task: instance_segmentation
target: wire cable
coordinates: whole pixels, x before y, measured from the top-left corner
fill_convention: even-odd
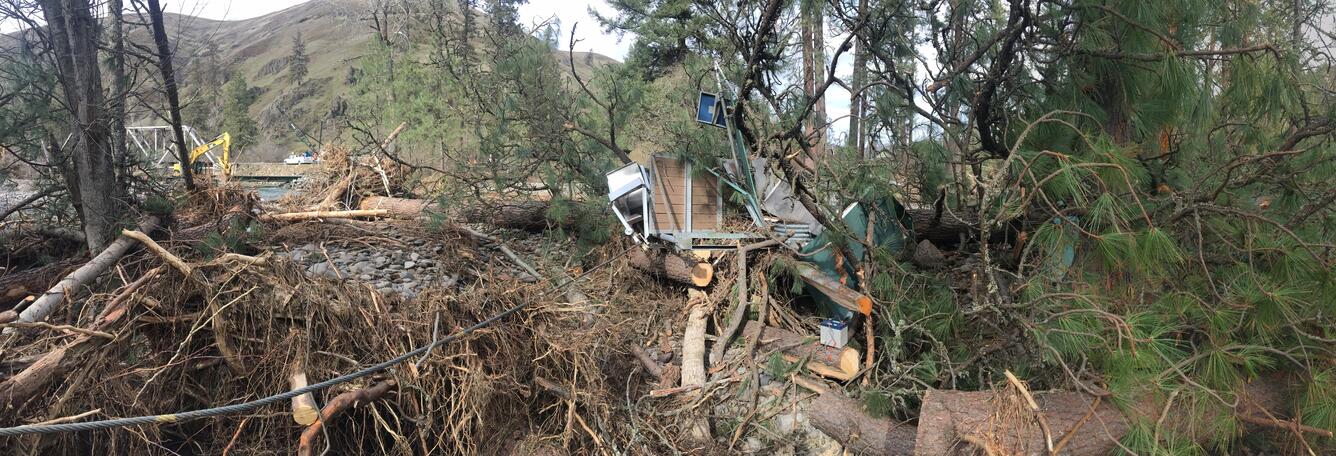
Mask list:
[[[297,396],[349,382],[387,369],[429,351],[438,346],[447,344],[473,332],[491,325],[505,317],[515,313],[541,298],[567,287],[628,253],[628,249],[563,284],[559,284],[534,297],[518,304],[462,330],[375,365],[350,373],[308,386],[248,402],[203,409],[166,414],[142,416],[83,422],[42,425],[26,425],[14,427],[0,428],[0,437],[12,437],[35,434],[49,434],[103,430],[138,425],[167,424],[244,412],[287,400]]]

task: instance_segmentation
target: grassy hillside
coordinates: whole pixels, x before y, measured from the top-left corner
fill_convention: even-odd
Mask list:
[[[187,123],[192,124],[206,137],[221,133],[222,115],[221,86],[234,75],[243,75],[256,96],[249,113],[259,124],[260,136],[252,147],[241,155],[241,161],[271,161],[307,147],[289,123],[317,141],[331,141],[340,123],[335,117],[352,86],[351,82],[363,57],[372,50],[374,37],[365,3],[343,0],[314,0],[270,14],[245,20],[220,21],[168,13],[165,17],[167,30],[176,52],[176,69],[182,85],[182,101]],[[307,80],[297,88],[289,81],[288,60],[292,54],[294,37],[301,34],[309,59]],[[160,125],[161,100],[153,96],[153,108],[132,109],[130,123],[134,125]],[[575,64],[580,74],[587,74],[594,68],[618,62],[600,54],[576,53]],[[151,48],[151,34],[146,26],[127,25],[128,38],[142,50]],[[142,92],[149,92],[158,85],[155,69],[145,67],[136,75],[140,82],[135,85]],[[16,42],[12,35],[0,35],[0,48],[13,49]],[[568,57],[565,51],[553,51],[563,70],[567,68]],[[146,18],[127,17],[127,21],[148,23]],[[412,55],[403,58],[420,58]]]

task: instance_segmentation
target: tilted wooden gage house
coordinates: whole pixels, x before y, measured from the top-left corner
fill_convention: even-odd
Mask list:
[[[723,232],[723,204],[720,181],[717,176],[685,160],[659,155],[651,157],[649,166],[632,163],[608,174],[609,196],[615,213],[624,226],[624,232],[642,242],[657,240],[674,244],[681,249],[731,248],[734,243],[721,241],[742,238],[744,234]]]
[[[824,248],[831,241],[815,218],[798,200],[788,182],[776,176],[764,158],[748,156],[740,133],[729,121],[730,101],[718,95],[701,91],[695,114],[697,123],[727,132],[731,150],[720,159],[718,169],[708,169],[703,165],[665,155],[651,156],[646,165],[631,163],[606,174],[611,208],[623,226],[625,234],[646,246],[670,246],[679,250],[727,250],[767,239],[776,239],[806,252],[797,273],[818,294],[824,296],[842,309],[831,313],[846,322],[850,313],[870,313],[871,299],[855,291],[840,277],[854,277],[850,262],[825,261],[832,249]],[[722,189],[724,184],[737,194],[740,205],[752,221],[752,226],[731,232],[724,229]],[[841,218],[858,239],[865,239],[869,226],[866,209],[854,201],[841,213]],[[876,226],[873,242],[886,246],[896,245],[904,239],[894,223],[884,222]],[[888,196],[880,211],[889,214],[899,211],[886,209],[899,206]],[[863,244],[850,240],[849,248],[861,257]]]

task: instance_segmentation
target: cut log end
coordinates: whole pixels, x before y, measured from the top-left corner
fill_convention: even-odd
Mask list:
[[[864,315],[871,315],[872,309],[872,301],[870,297],[866,295],[861,295],[856,299],[856,303],[858,307],[860,312]]]
[[[707,286],[712,282],[713,274],[713,268],[712,264],[705,262],[701,262],[693,266],[690,275],[692,283],[698,287],[703,287]]]

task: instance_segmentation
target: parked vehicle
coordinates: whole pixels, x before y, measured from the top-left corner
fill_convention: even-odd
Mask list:
[[[313,164],[317,162],[314,156],[309,151],[301,155],[295,154],[291,155],[284,159],[284,163],[288,165],[292,165]]]

